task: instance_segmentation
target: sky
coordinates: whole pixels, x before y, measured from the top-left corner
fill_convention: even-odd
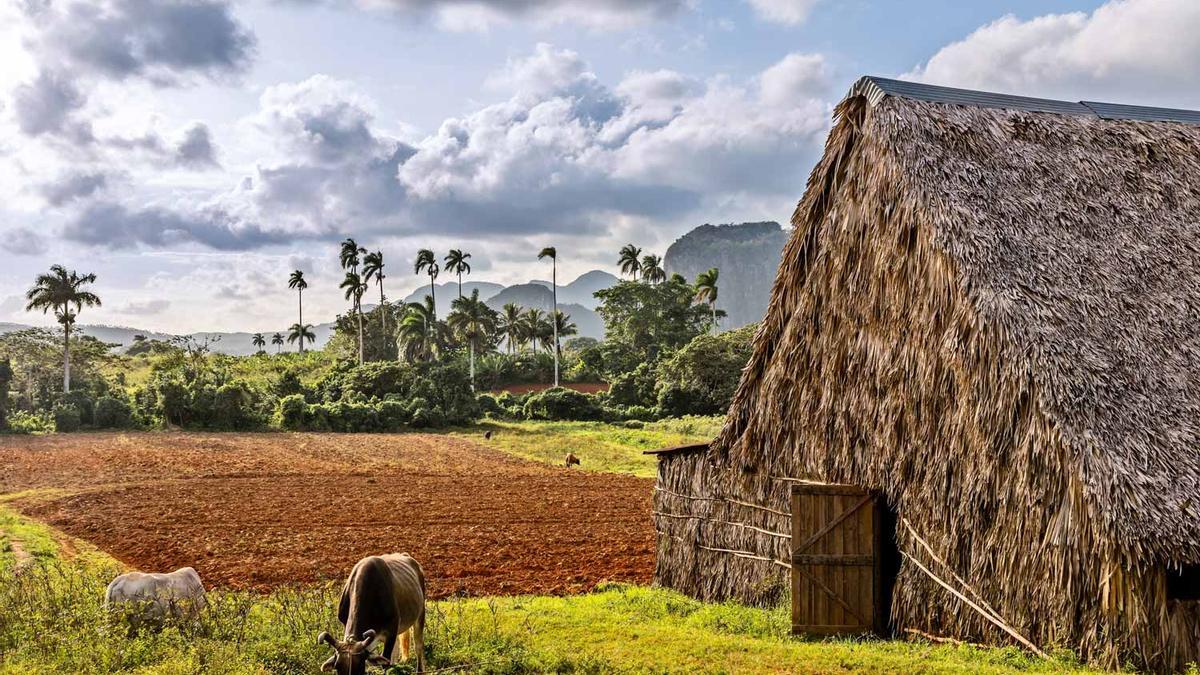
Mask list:
[[[823,144],[833,107],[857,77],[867,74],[1044,97],[1200,108],[1200,3],[1193,0],[1028,1],[816,0],[0,0],[0,322],[49,323],[45,316],[25,313],[23,295],[36,275],[54,264],[96,274],[103,307],[85,310],[80,320],[180,333],[203,330],[275,332],[294,322],[295,296],[285,283],[293,268],[307,273],[306,317],[327,320],[343,310],[336,245],[347,236],[385,255],[388,297],[402,297],[424,281],[411,272],[417,249],[470,251],[473,279],[512,284],[550,276],[549,263],[535,258],[542,246],[558,247],[561,281],[595,268],[616,272],[616,251],[627,242],[660,255],[676,237],[703,223],[788,220]]]

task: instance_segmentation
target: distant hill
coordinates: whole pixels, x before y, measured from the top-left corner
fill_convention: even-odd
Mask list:
[[[536,282],[511,286],[485,301],[487,305],[497,311],[501,311],[504,305],[511,302],[525,308],[537,308],[549,313],[554,303],[551,289]],[[604,333],[603,321],[594,310],[581,304],[564,302],[560,288],[559,305],[560,311],[569,316],[571,321],[577,325],[579,336],[603,339]]]
[[[559,288],[558,293],[558,299],[560,303],[575,303],[594,310],[599,304],[594,295],[596,291],[606,289],[617,284],[619,280],[616,276],[602,270],[593,270],[583,274],[568,284]]]
[[[451,310],[451,304],[458,294],[458,288],[456,280],[447,283],[435,284],[437,312],[439,316],[445,317]],[[480,297],[485,299],[491,297],[505,288],[503,285],[489,282],[464,280],[462,290],[464,295],[469,296],[475,289],[479,289]],[[405,303],[422,302],[429,293],[428,284],[416,289],[403,299]]]
[[[683,235],[668,248],[664,257],[664,268],[668,274],[679,273],[691,283],[702,272],[714,267],[719,269],[717,307],[728,313],[721,325],[721,329],[728,330],[761,320],[766,309],[784,245],[790,233],[775,222],[749,223],[716,225],[704,224]]]
[[[553,297],[551,289],[536,282],[508,286],[486,300],[486,304],[494,309],[499,310],[503,305],[511,302],[523,307],[540,309],[549,312],[553,302]]]

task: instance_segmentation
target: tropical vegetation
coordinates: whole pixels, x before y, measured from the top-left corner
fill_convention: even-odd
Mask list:
[[[30,311],[54,312],[61,330],[36,329],[0,335],[0,381],[5,391],[0,407],[11,430],[69,430],[118,426],[223,429],[277,428],[382,431],[461,424],[486,416],[498,420],[598,420],[631,424],[690,414],[719,415],[727,406],[748,354],[753,327],[718,333],[718,269],[709,269],[692,283],[677,274],[667,275],[660,257],[632,244],[622,246],[616,263],[625,279],[595,294],[606,339],[578,338],[578,325],[557,304],[559,251],[551,245],[538,251],[537,259],[550,262],[552,307],[489,306],[475,289],[464,295],[461,277],[471,274],[471,253],[453,248],[440,260],[431,248],[417,251],[412,271],[429,282],[429,293],[415,302],[390,302],[386,294],[384,255],[347,238],[338,246],[337,259],[344,275],[338,287],[347,304],[322,349],[312,352],[318,331],[304,319],[304,297],[310,283],[302,269],[291,272],[285,283],[297,293],[297,321],[285,332],[250,334],[251,356],[236,357],[215,353],[211,339],[152,340],[140,335],[125,351],[78,334],[73,328],[80,309],[101,303],[92,289],[97,277],[56,266],[36,279],[28,295]],[[459,290],[446,316],[439,318],[435,298],[437,277],[443,269],[455,275]],[[377,290],[380,303],[368,309],[363,298]],[[537,385],[527,393],[505,393],[506,387]],[[583,382],[592,394],[568,388]],[[344,386],[344,382],[368,382],[371,386]]]

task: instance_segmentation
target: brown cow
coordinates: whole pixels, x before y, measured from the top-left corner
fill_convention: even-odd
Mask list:
[[[420,564],[406,553],[364,557],[353,568],[343,589],[339,605],[338,619],[345,627],[344,638],[340,642],[324,631],[317,639],[331,646],[336,652],[322,666],[322,671],[335,671],[340,675],[364,675],[368,664],[386,668],[394,661],[397,638],[401,636],[400,645],[402,659],[409,659],[409,630],[413,634],[418,674],[424,670],[425,579]],[[374,655],[369,651],[378,636],[385,639],[382,655]]]
[[[576,466],[580,465],[580,461],[578,457],[572,452],[568,452],[565,458],[564,463],[566,467]]]

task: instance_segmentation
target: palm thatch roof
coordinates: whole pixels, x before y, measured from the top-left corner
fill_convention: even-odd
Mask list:
[[[856,142],[868,142],[887,165],[880,170],[902,187],[898,200],[883,209],[911,210],[974,313],[974,323],[1000,346],[1000,360],[1019,364],[1032,381],[1036,409],[1048,419],[1066,451],[1062,463],[1081,487],[1096,539],[1106,540],[1131,560],[1200,561],[1200,125],[1200,113],[1085,102],[1075,103],[1006,97],[864,77],[837,110],[838,123],[793,218],[794,231],[774,286],[771,301],[724,429],[710,450],[712,460],[747,467],[763,463],[765,453],[785,451],[810,420],[789,418],[782,400],[804,383],[797,373],[806,363],[789,361],[787,334],[817,248],[812,240],[837,188],[840,165]]]

